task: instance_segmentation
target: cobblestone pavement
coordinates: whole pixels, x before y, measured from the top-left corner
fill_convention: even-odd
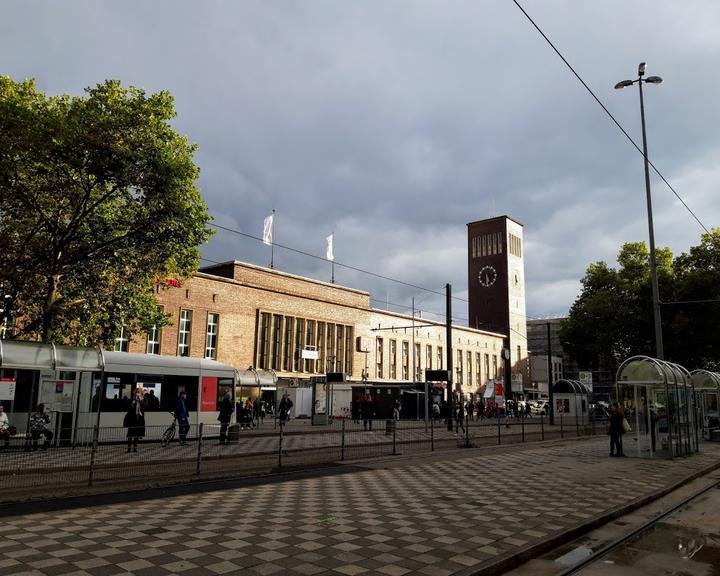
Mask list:
[[[363,472],[280,481],[272,483],[7,517],[0,524],[0,573],[7,574],[110,576],[114,574],[208,576],[219,574],[347,575],[378,574],[388,576],[469,574],[507,555],[567,531],[595,517],[652,494],[720,462],[720,446],[704,444],[700,455],[671,461],[608,458],[605,438],[541,446],[461,452],[368,464]]]

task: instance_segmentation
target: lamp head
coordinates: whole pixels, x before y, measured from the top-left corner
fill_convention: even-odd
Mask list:
[[[630,80],[623,80],[615,85],[615,89],[621,89],[625,87],[631,86],[634,82]]]
[[[657,76],[650,76],[645,79],[645,82],[648,83],[655,84],[659,84],[663,81],[661,77]]]
[[[638,67],[638,74],[639,76],[643,76],[645,73],[646,68],[646,64],[645,62],[641,62]]]

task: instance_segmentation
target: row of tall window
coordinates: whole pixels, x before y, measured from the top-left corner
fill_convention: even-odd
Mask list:
[[[411,343],[406,340],[387,339],[377,336],[375,348],[375,379],[402,380],[411,381],[410,365],[413,363],[410,357]],[[458,384],[481,385],[489,379],[498,377],[498,356],[494,354],[457,350],[456,355],[454,382]],[[430,344],[425,344],[425,352],[423,356],[421,343],[415,343],[415,381],[424,381],[424,371],[435,369],[442,370],[445,364],[444,349],[440,346],[434,347]]]
[[[354,331],[352,326],[341,324],[264,312],[259,313],[259,327],[256,345],[256,366],[261,369],[269,369],[286,372],[321,374],[328,372],[352,373],[353,359],[353,345]]]
[[[508,249],[511,254],[522,258],[522,240],[517,236],[509,233],[509,244]]]
[[[499,232],[495,232],[493,233],[473,237],[471,244],[472,257],[475,258],[503,253],[503,233]]]
[[[193,335],[193,309],[180,309],[178,320],[178,336],[176,352],[178,356],[189,356]],[[217,356],[219,325],[220,317],[219,313],[208,312],[205,319],[205,341],[204,358],[216,360]],[[150,354],[160,354],[163,332],[161,327],[153,326],[145,335],[145,353]],[[117,351],[128,352],[132,336],[126,325],[122,325],[115,339],[113,349]]]

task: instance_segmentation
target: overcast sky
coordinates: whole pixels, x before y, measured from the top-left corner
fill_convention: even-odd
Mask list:
[[[467,222],[507,213],[524,224],[528,316],[565,315],[576,297],[589,263],[603,259],[613,265],[622,242],[648,240],[642,159],[554,53],[511,0],[369,0],[97,1],[0,0],[0,72],[17,80],[33,77],[45,92],[81,94],[84,88],[111,78],[152,91],[168,89],[174,97],[178,115],[174,126],[199,145],[200,187],[217,224],[261,237],[263,218],[276,209],[275,242],[324,257],[326,236],[334,230],[336,262],[439,291],[449,282],[460,300],[467,294]],[[638,62],[648,61],[647,74],[663,76],[664,84],[645,88],[650,158],[708,228],[720,225],[720,74],[720,4],[715,0],[603,0],[522,0],[523,6],[636,141],[641,142],[638,90],[613,90],[616,81],[636,78]],[[701,227],[654,174],[652,180],[657,246],[668,246],[677,254],[700,242]],[[370,291],[374,306],[410,305],[412,296],[427,314],[444,310],[444,300],[425,292],[337,266],[336,282]],[[271,250],[256,240],[219,230],[202,252],[208,260],[240,260],[268,266]],[[275,247],[275,268],[329,281],[330,264]],[[459,323],[467,322],[467,304],[457,299],[453,309]]]

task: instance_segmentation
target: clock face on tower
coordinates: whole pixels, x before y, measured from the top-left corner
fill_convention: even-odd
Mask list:
[[[483,266],[480,270],[478,274],[478,281],[481,286],[486,287],[490,287],[496,282],[497,278],[497,272],[495,268],[491,266]]]

